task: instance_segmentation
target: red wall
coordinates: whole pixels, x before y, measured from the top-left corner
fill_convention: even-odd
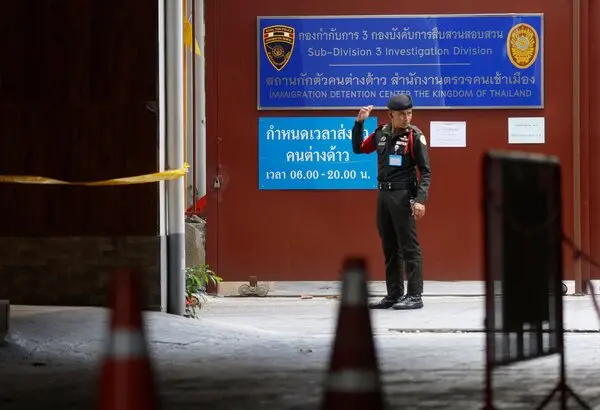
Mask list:
[[[427,215],[418,226],[424,254],[424,274],[426,280],[481,280],[482,248],[480,201],[480,161],[483,151],[492,148],[510,148],[507,143],[507,118],[511,116],[546,116],[546,145],[516,148],[558,155],[564,165],[565,231],[571,236],[573,228],[572,179],[572,54],[572,5],[566,1],[528,0],[513,3],[431,0],[412,3],[383,0],[332,2],[306,0],[299,2],[227,0],[207,0],[207,31],[208,171],[209,185],[216,174],[223,175],[224,181],[219,191],[209,189],[208,222],[208,261],[225,280],[247,280],[249,275],[257,275],[260,280],[337,280],[340,261],[346,254],[361,252],[371,259],[372,279],[383,280],[383,260],[375,225],[376,191],[339,191],[311,192],[259,191],[257,187],[257,117],[262,116],[355,116],[355,111],[313,111],[259,112],[256,108],[257,55],[256,17],[260,15],[311,15],[410,14],[544,12],[545,110],[416,110],[413,121],[428,134],[430,120],[467,121],[468,149],[430,149],[433,174]],[[377,114],[384,122],[385,112]]]
[[[584,181],[589,193],[589,201],[582,204],[588,212],[589,219],[581,222],[590,228],[582,230],[589,235],[589,248],[584,250],[590,253],[596,261],[600,261],[600,186],[597,182],[597,177],[600,173],[600,120],[600,79],[597,75],[600,71],[600,26],[596,22],[600,21],[600,5],[597,1],[583,0],[584,12],[582,19],[582,36],[585,40],[582,45],[585,49],[584,58],[587,53],[587,69],[583,70],[582,92],[584,97],[582,102],[585,115],[584,131],[586,131],[589,142],[589,148],[586,153],[590,171],[583,169]],[[589,263],[583,263],[584,278],[591,274],[592,278],[600,278],[600,274],[597,268],[591,268]]]

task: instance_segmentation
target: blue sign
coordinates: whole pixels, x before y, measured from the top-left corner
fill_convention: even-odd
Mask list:
[[[377,181],[377,160],[375,155],[353,154],[351,132],[356,117],[259,117],[259,190],[330,190],[375,189]],[[365,122],[363,140],[377,128],[377,118],[368,118]]]
[[[508,14],[498,15],[349,16],[307,17],[258,17],[258,109],[354,109],[367,105],[384,108],[391,95],[401,92],[411,93],[416,108],[543,108],[543,14]]]

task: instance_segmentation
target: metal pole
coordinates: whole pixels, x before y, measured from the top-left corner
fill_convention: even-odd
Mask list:
[[[590,147],[591,143],[590,124],[590,85],[591,57],[590,43],[591,39],[590,0],[580,0],[580,17],[579,26],[580,40],[579,44],[580,70],[580,150],[581,156],[580,161],[581,173],[582,177],[580,181],[581,185],[581,232],[582,242],[581,249],[589,255],[593,255],[593,251],[591,239],[590,220],[590,202],[591,204],[590,177],[591,154]],[[586,284],[587,280],[591,279],[592,267],[590,263],[584,263],[581,270],[582,276],[581,283],[582,295],[589,294]]]
[[[581,135],[580,131],[581,119],[580,94],[581,79],[580,72],[580,18],[580,0],[573,0],[573,44],[572,49],[573,79],[572,95],[573,113],[573,180],[574,202],[574,241],[577,249],[582,249],[582,245],[581,180]],[[575,294],[580,294],[583,292],[582,283],[582,262],[581,258],[577,258],[574,263]]]
[[[185,29],[184,32],[184,41],[183,60],[182,67],[183,71],[182,75],[183,87],[183,132],[184,162],[188,161],[187,153],[189,152],[188,143],[189,142],[188,135],[189,128],[188,123],[189,118],[188,107],[188,70],[187,68],[188,64],[187,51],[185,45]],[[183,8],[182,12],[183,14],[182,27],[185,28],[185,23],[187,8],[187,0],[174,0],[183,2]],[[188,197],[187,193],[188,179],[188,174],[184,178],[184,204],[187,208],[187,201]]]
[[[179,0],[165,0],[166,20],[165,24],[166,42],[166,93],[167,167],[171,169],[178,169],[184,166],[184,142],[183,127],[184,123],[183,78],[184,47],[183,28],[183,2]],[[168,263],[168,295],[167,312],[172,314],[183,315],[185,311],[185,227],[184,214],[185,182],[183,177],[167,182],[167,241]]]
[[[157,90],[158,96],[157,107],[158,129],[158,169],[162,171],[165,170],[166,160],[166,122],[165,118],[166,102],[165,92],[166,68],[165,50],[166,46],[164,0],[158,0],[158,67]],[[161,295],[161,312],[167,311],[168,289],[168,270],[167,266],[168,256],[166,241],[167,223],[166,199],[167,197],[165,181],[160,181],[158,184],[159,188],[158,192],[159,200],[159,226],[160,248],[160,273]]]
[[[192,201],[193,211],[196,212],[196,204],[198,200],[197,183],[198,176],[197,167],[197,142],[198,138],[197,133],[197,116],[196,112],[197,96],[197,62],[195,45],[196,43],[196,24],[197,18],[196,14],[197,10],[196,4],[196,0],[192,0],[191,4],[192,16],[191,22],[192,32],[191,57],[192,95],[192,100],[191,104],[192,108],[191,116],[192,120],[192,145],[191,156],[193,165],[192,186]]]
[[[196,62],[195,69],[196,80],[194,85],[195,89],[196,106],[194,114],[196,119],[195,123],[196,139],[196,150],[195,155],[198,155],[196,169],[193,171],[197,174],[198,193],[198,197],[201,198],[205,196],[207,191],[206,164],[206,109],[205,86],[205,6],[204,0],[193,0],[195,3],[194,27],[195,37],[198,41],[200,51],[200,55],[195,54],[195,44],[193,53]]]

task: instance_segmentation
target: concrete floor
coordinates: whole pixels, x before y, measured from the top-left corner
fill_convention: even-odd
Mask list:
[[[158,378],[158,388],[164,409],[317,409],[322,392],[321,387],[329,357],[337,312],[337,299],[322,299],[274,298],[210,298],[198,320],[181,318],[158,313],[146,313],[147,335]],[[484,339],[482,333],[456,333],[481,329],[483,314],[483,299],[472,297],[427,297],[425,309],[411,312],[377,311],[371,315],[389,409],[480,409],[482,404]],[[9,343],[0,349],[0,409],[77,409],[92,408],[96,390],[96,367],[101,355],[107,316],[104,309],[23,307],[14,307]],[[569,384],[595,407],[600,408],[600,319],[593,313],[589,297],[568,297],[565,306],[567,325],[573,331],[586,330],[587,334],[575,333],[566,335]],[[558,361],[555,356],[497,370],[497,405],[498,409],[531,409],[557,382]]]

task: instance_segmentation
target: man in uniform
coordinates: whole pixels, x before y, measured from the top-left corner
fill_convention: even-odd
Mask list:
[[[364,120],[371,114],[372,106],[364,107],[360,110],[353,128],[352,141],[354,153],[367,153],[377,152],[378,164],[378,183],[377,224],[385,258],[387,294],[382,300],[368,305],[373,309],[386,309],[391,307],[398,310],[419,309],[423,307],[422,294],[423,286],[421,249],[417,238],[416,221],[424,216],[431,176],[431,172],[425,136],[418,128],[411,124],[413,103],[409,94],[399,94],[392,97],[388,103],[390,123],[378,127],[373,133],[363,140]],[[404,260],[408,287],[404,295],[404,279],[402,273],[402,260]],[[417,180],[416,168],[421,177]]]

